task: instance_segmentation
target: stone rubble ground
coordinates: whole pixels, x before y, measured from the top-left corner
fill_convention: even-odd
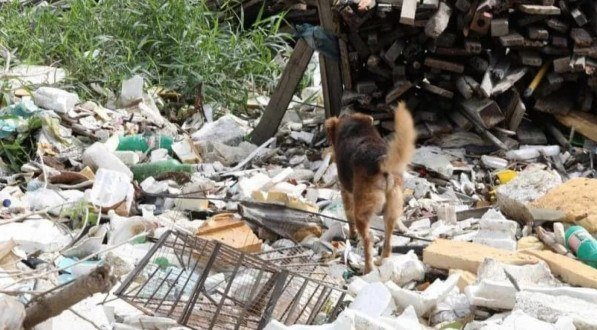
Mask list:
[[[33,297],[28,291],[41,292],[89,273],[99,263],[108,263],[122,280],[145,255],[152,245],[139,237],[160,237],[168,228],[192,234],[209,225],[211,216],[222,211],[235,212],[239,201],[269,202],[345,219],[337,181],[337,171],[322,129],[323,109],[292,102],[275,139],[262,148],[244,140],[256,122],[228,114],[208,122],[187,128],[188,135],[162,117],[156,104],[161,104],[160,96],[143,91],[143,78],[134,77],[124,82],[117,107],[110,108],[90,102],[83,103],[76,94],[52,87],[41,87],[20,97],[13,96],[14,106],[2,108],[2,114],[15,114],[15,106],[30,112],[2,125],[5,137],[22,133],[32,117],[41,119],[42,127],[37,136],[37,155],[16,172],[2,165],[0,240],[0,310],[0,320],[9,328],[17,328],[24,315],[23,304]],[[321,215],[320,222],[298,224],[301,233],[271,229],[275,234],[249,224],[259,239],[261,250],[300,245],[312,248],[325,264],[330,277],[348,292],[347,306],[332,323],[311,325],[285,325],[273,319],[265,329],[559,329],[597,329],[597,270],[571,259],[573,267],[562,269],[553,260],[541,260],[540,254],[523,254],[522,250],[548,250],[552,248],[534,234],[533,225],[543,225],[559,244],[564,244],[564,230],[579,219],[595,235],[597,212],[594,205],[586,205],[586,195],[596,191],[568,190],[565,196],[555,196],[550,192],[582,180],[595,187],[594,171],[587,166],[587,149],[560,150],[558,146],[541,147],[530,159],[520,160],[527,146],[505,154],[476,157],[458,149],[423,146],[416,150],[410,171],[405,175],[405,209],[403,220],[409,229],[408,237],[393,235],[393,255],[370,273],[363,276],[362,246],[347,239],[348,225]],[[174,319],[145,315],[112,294],[94,295],[71,308],[102,329],[170,329],[179,327]],[[119,137],[149,131],[174,137],[173,152],[156,145],[145,151],[117,151]],[[173,174],[163,169],[140,181],[133,180],[135,164],[160,161],[174,157],[195,166],[192,172]],[[442,252],[463,259],[445,266],[435,262],[427,245],[440,238],[471,244],[466,256],[455,249]],[[67,310],[36,329],[92,328],[89,322]],[[541,161],[547,152],[571,169],[564,173]],[[481,245],[499,252],[472,257]],[[26,272],[40,273],[50,268],[55,270],[36,278],[25,277]],[[383,231],[371,230],[377,245],[382,241]],[[321,104],[321,89],[311,86],[308,91],[318,93],[317,102]],[[575,215],[583,210],[577,204],[587,206],[585,217]],[[373,227],[384,228],[380,219],[373,220]],[[187,199],[170,196],[188,192]],[[205,197],[213,200],[195,200],[191,196]],[[262,95],[256,103],[268,104]],[[557,218],[545,221],[537,216]]]

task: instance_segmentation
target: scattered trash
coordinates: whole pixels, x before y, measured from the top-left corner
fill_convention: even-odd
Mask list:
[[[340,0],[338,5],[322,10],[309,2],[289,5],[287,19],[297,27],[297,45],[275,93],[269,95],[251,85],[245,113],[204,101],[200,87],[193,106],[176,92],[152,85],[138,74],[123,82],[118,94],[94,84],[90,87],[106,102],[81,100],[78,95],[51,85],[68,78],[61,68],[11,64],[9,51],[0,50],[7,67],[0,76],[2,91],[0,115],[0,288],[0,304],[0,323],[7,328],[30,327],[47,319],[70,316],[105,329],[159,328],[334,329],[591,329],[597,327],[594,316],[597,305],[597,227],[595,153],[595,99],[594,24],[597,8],[585,2],[559,1],[558,6],[477,2]],[[413,113],[420,145],[403,177],[396,180],[405,192],[401,231],[385,233],[380,208],[369,223],[374,258],[381,262],[364,276],[364,249],[362,241],[353,239],[338,182],[338,170],[324,133],[325,116],[358,111],[370,116],[385,138],[394,133],[391,111],[398,100],[404,100]],[[386,234],[392,236],[390,257],[378,258]],[[305,66],[308,86],[299,89],[300,67]],[[75,287],[84,280],[99,284],[87,291]],[[322,26],[303,25],[302,20],[321,22]],[[338,40],[323,31],[340,31]]]

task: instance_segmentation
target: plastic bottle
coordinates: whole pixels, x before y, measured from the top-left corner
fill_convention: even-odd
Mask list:
[[[178,172],[193,173],[197,171],[198,169],[197,165],[187,164],[182,164],[174,159],[165,160],[151,163],[138,164],[134,165],[130,168],[134,175],[134,179],[140,182],[149,177],[156,176],[163,173],[172,172]]]
[[[566,247],[570,250],[583,262],[597,269],[597,241],[591,236],[587,230],[580,226],[572,226],[566,231],[565,236]]]
[[[169,136],[164,135],[160,135],[149,133],[141,134],[119,137],[119,143],[117,149],[119,151],[137,151],[146,152],[150,150],[158,149],[160,148],[167,149],[169,153],[172,153],[173,138]]]
[[[82,156],[82,162],[87,166],[89,166],[95,169],[104,168],[120,172],[126,174],[129,178],[133,177],[132,173],[126,165],[117,157],[107,149],[105,145],[99,142],[96,142],[88,148],[85,151]]]

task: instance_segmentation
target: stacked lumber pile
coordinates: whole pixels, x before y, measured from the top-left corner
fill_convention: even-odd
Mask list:
[[[597,93],[597,43],[597,2],[592,0],[446,0],[339,0],[334,8],[340,24],[340,50],[344,89],[342,106],[369,113],[381,121],[382,128],[392,131],[391,111],[396,100],[405,99],[415,114],[419,135],[424,138],[460,131],[475,131],[500,149],[508,149],[518,144],[541,144],[546,142],[543,124],[541,113],[555,114],[562,123],[575,127],[580,119],[586,127],[596,124],[597,104],[594,100]],[[538,120],[524,121],[534,114]]]

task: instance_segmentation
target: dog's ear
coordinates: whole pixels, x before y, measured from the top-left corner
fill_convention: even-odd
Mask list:
[[[330,117],[332,118],[328,118],[325,122],[325,128],[327,133],[328,139],[331,143],[334,143],[335,139],[336,132],[336,128],[339,121],[340,120],[336,117]]]
[[[356,113],[352,115],[352,118],[360,121],[365,123],[373,125],[374,121],[374,119],[372,116],[360,113]]]

